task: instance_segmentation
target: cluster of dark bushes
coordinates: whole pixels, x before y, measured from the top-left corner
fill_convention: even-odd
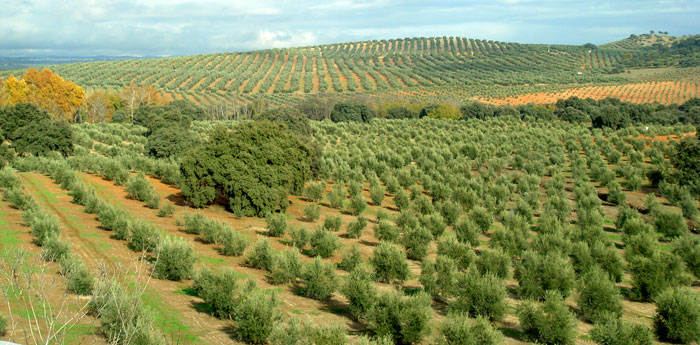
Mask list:
[[[186,199],[196,207],[202,207],[213,202],[218,195],[224,195],[228,200],[230,209],[239,216],[263,216],[273,211],[286,209],[288,205],[287,193],[300,194],[305,182],[311,178],[313,150],[293,132],[283,125],[265,121],[240,124],[231,131],[221,126],[210,133],[210,141],[189,151],[182,157],[181,166],[182,179],[181,190]]]
[[[680,123],[689,124],[700,124],[700,99],[695,98],[687,101],[681,105],[639,104],[624,102],[614,98],[608,98],[597,101],[590,98],[582,99],[575,97],[559,100],[553,106],[525,105],[516,107],[506,106],[493,106],[476,102],[466,104],[461,107],[462,119],[476,118],[481,119],[505,116],[513,116],[525,120],[532,119],[553,120],[558,119],[569,122],[586,124],[591,123],[594,128],[610,128],[617,129],[640,123],[668,125]]]
[[[54,150],[66,156],[73,152],[73,132],[69,124],[64,121],[53,120],[47,111],[39,109],[36,105],[29,103],[24,103],[0,108],[0,140],[2,145],[0,149],[0,164],[10,161],[15,153],[21,155],[45,155]],[[5,143],[6,139],[10,145]]]

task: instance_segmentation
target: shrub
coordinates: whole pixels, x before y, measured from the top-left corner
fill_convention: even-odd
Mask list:
[[[684,236],[675,240],[673,244],[674,245],[673,252],[684,261],[688,269],[695,277],[700,279],[700,240],[692,236]]]
[[[624,204],[627,195],[623,192],[621,187],[619,183],[615,181],[613,181],[607,184],[608,190],[608,194],[607,201],[616,205]]]
[[[456,281],[456,274],[457,270],[455,266],[454,260],[446,256],[438,255],[435,262],[429,261],[424,261],[421,267],[421,275],[419,279],[425,291],[431,295],[435,299],[442,300],[446,300],[453,294]]]
[[[227,319],[232,318],[237,308],[240,301],[241,288],[237,273],[231,269],[226,269],[218,271],[214,271],[204,266],[194,277],[194,281],[192,287],[196,294],[208,304],[214,316],[223,319]]]
[[[349,223],[346,230],[348,237],[356,239],[361,237],[362,234],[367,225],[367,219],[359,215],[357,218]]]
[[[576,320],[574,315],[569,311],[567,306],[563,302],[563,298],[557,291],[546,291],[544,302],[540,305],[531,301],[526,301],[520,304],[517,312],[520,322],[520,326],[525,334],[533,341],[543,344],[555,344],[566,345],[573,344],[575,340],[575,334]]]
[[[334,185],[330,192],[328,193],[326,197],[329,202],[331,208],[338,209],[343,208],[343,203],[346,197],[345,191],[343,189],[342,185],[339,183]]]
[[[317,228],[311,235],[309,239],[309,243],[312,251],[316,256],[320,256],[324,258],[331,256],[341,245],[340,244],[337,235],[331,232],[326,231],[321,228]]]
[[[424,216],[420,216],[419,220],[422,226],[428,229],[432,235],[436,238],[440,236],[444,233],[446,226],[445,222],[442,216],[438,213],[434,213]]]
[[[327,231],[332,231],[334,232],[339,231],[342,226],[342,220],[340,216],[327,216],[324,220],[323,229]]]
[[[421,260],[426,257],[431,242],[433,238],[431,232],[427,228],[420,226],[414,228],[405,230],[403,234],[402,241],[405,248],[408,258],[416,260]]]
[[[367,206],[367,204],[362,194],[356,194],[358,195],[352,197],[350,201],[350,203],[348,207],[348,211],[351,215],[358,216],[363,213]]]
[[[399,188],[394,195],[394,203],[397,209],[401,211],[407,209],[409,205],[409,199],[404,190],[400,189]]]
[[[604,271],[594,268],[586,273],[582,278],[578,288],[579,294],[577,301],[578,306],[584,319],[594,322],[601,321],[604,314],[611,314],[620,317],[622,313],[622,307],[620,294],[617,288]]]
[[[347,275],[341,288],[341,292],[348,300],[350,308],[350,312],[356,320],[364,320],[366,315],[371,309],[375,303],[377,298],[377,290],[374,284],[372,274],[367,266],[360,265],[356,267]]]
[[[311,182],[306,188],[305,194],[308,199],[313,202],[316,203],[322,199],[324,190],[325,190],[326,184],[323,182]]]
[[[256,290],[246,296],[241,300],[234,313],[233,319],[235,332],[238,337],[247,343],[262,344],[266,343],[269,336],[274,326],[281,318],[277,307],[279,303],[275,294],[268,294],[262,291]]]
[[[381,220],[373,227],[374,235],[378,240],[383,241],[387,241],[394,242],[398,240],[400,233],[398,228],[392,225],[386,220]]]
[[[574,284],[575,277],[575,273],[567,257],[561,254],[555,252],[542,255],[533,251],[526,251],[523,255],[522,259],[515,265],[515,277],[519,284],[518,290],[520,295],[526,297],[540,299],[545,297],[545,291],[550,290],[556,290],[564,296],[568,296],[570,291]]]
[[[625,237],[625,242],[624,255],[627,261],[629,262],[633,261],[633,258],[638,256],[643,257],[651,257],[658,249],[658,242],[656,236],[653,234],[648,232]]]
[[[682,196],[680,201],[680,205],[683,216],[694,222],[698,222],[700,218],[699,219],[698,203],[692,196],[690,192],[685,192]]]
[[[56,237],[50,237],[43,242],[41,256],[43,260],[57,262],[65,258],[70,255],[71,247],[69,243],[60,240]]]
[[[395,222],[397,227],[401,229],[407,229],[412,228],[418,226],[418,219],[415,213],[411,211],[405,210],[399,213],[395,218]]]
[[[31,226],[31,233],[34,238],[34,242],[41,246],[53,239],[56,239],[60,233],[59,223],[57,217],[40,209],[36,209],[36,211],[30,212],[31,216],[31,220],[29,222]]]
[[[205,229],[211,225],[211,221],[206,218],[203,214],[196,212],[198,213],[184,215],[182,222],[177,221],[179,225],[184,225],[184,230],[188,233],[197,235],[201,235],[205,230]]]
[[[273,345],[305,344],[328,345],[342,345],[346,343],[346,330],[342,325],[334,324],[323,326],[313,326],[306,323],[302,324],[295,318],[291,317],[285,325],[278,324],[273,330],[270,336],[269,342]]]
[[[172,216],[175,210],[174,206],[170,203],[169,202],[165,202],[160,208],[158,212],[158,217],[168,218]]]
[[[12,134],[12,147],[19,155],[26,154],[37,156],[46,156],[53,151],[57,152],[64,156],[67,156],[73,153],[73,136],[72,127],[66,121],[42,120],[36,122],[32,122],[22,127],[16,129]]]
[[[483,233],[487,232],[490,228],[493,222],[493,216],[489,212],[489,211],[484,208],[480,206],[475,206],[472,210],[469,215],[470,220],[472,220],[478,227],[481,231]]]
[[[155,278],[164,279],[179,281],[190,278],[192,274],[195,259],[193,246],[178,237],[173,237],[167,236],[161,239],[155,251],[157,258],[153,268]]]
[[[291,244],[297,248],[302,249],[306,246],[309,241],[309,233],[305,227],[300,227],[296,228],[292,227],[290,230]]]
[[[351,176],[351,179],[347,187],[347,193],[351,198],[361,194],[362,190],[363,190],[362,181],[358,178],[352,178]]]
[[[446,234],[437,244],[437,249],[438,255],[444,255],[454,260],[458,269],[465,269],[469,267],[476,258],[476,255],[471,247],[468,243],[460,243],[453,234]]]
[[[663,292],[656,298],[657,312],[654,318],[654,323],[657,335],[663,340],[676,342],[689,343],[700,341],[700,297],[689,289],[674,287]]]
[[[431,201],[430,197],[427,196],[422,194],[418,194],[420,195],[414,200],[413,206],[413,209],[422,215],[426,215],[434,212],[434,208]]]
[[[386,336],[391,336],[397,344],[411,344],[420,343],[423,338],[429,334],[430,330],[430,322],[432,317],[431,300],[429,295],[425,293],[421,293],[411,296],[404,296],[397,292],[381,294],[367,316],[369,327],[375,334],[381,337]]]
[[[8,201],[15,208],[21,210],[27,210],[36,206],[36,203],[33,198],[29,195],[24,193],[21,187],[10,187],[2,191],[4,201]]]
[[[475,319],[471,319],[462,314],[448,314],[447,318],[441,324],[439,328],[440,335],[437,339],[436,344],[439,345],[493,345],[502,344],[504,339],[503,335],[498,329],[493,327],[487,319],[479,317]]]
[[[647,222],[640,218],[634,218],[626,221],[621,229],[622,233],[628,236],[643,234],[650,234],[654,232],[654,228]]]
[[[654,224],[658,232],[669,238],[678,237],[688,233],[688,228],[686,223],[682,215],[678,213],[674,212],[659,212],[656,216],[654,220]]]
[[[255,243],[249,251],[246,256],[246,263],[251,266],[268,271],[270,271],[272,264],[272,251],[269,240],[265,238],[259,238]]]
[[[410,274],[405,252],[388,242],[381,242],[374,250],[370,262],[374,268],[375,278],[379,281],[389,283],[395,280],[400,281],[405,281]]]
[[[372,118],[376,117],[375,111],[367,105],[350,101],[346,102],[340,102],[335,104],[330,116],[331,121],[336,122],[369,122]]]
[[[304,220],[308,222],[313,222],[319,219],[321,210],[319,205],[310,204],[305,206],[303,210],[304,216]]]
[[[281,107],[268,108],[258,115],[258,120],[265,120],[273,122],[277,122],[285,124],[289,129],[305,137],[310,137],[312,133],[309,120],[305,115],[295,108],[284,106],[279,106]]]
[[[154,194],[150,199],[146,201],[146,206],[151,209],[158,209],[160,204],[160,197],[158,194]]]
[[[598,343],[604,345],[652,345],[654,342],[654,336],[652,332],[647,326],[638,324],[632,324],[622,321],[617,314],[603,314],[600,321],[596,322],[595,327],[591,332],[591,338]]]
[[[285,213],[269,213],[265,219],[268,230],[268,235],[274,237],[279,237],[283,236],[287,227],[286,218]],[[304,210],[306,214],[306,207]]]
[[[288,205],[287,193],[300,193],[305,183],[311,176],[311,165],[312,149],[300,141],[297,135],[283,126],[263,121],[246,123],[236,126],[231,132],[221,125],[210,133],[208,142],[189,151],[181,158],[180,167],[182,177],[180,186],[184,197],[196,207],[202,207],[215,201],[217,188],[222,189],[228,198],[230,209],[236,214],[242,216],[261,216],[279,209],[285,210]]]
[[[151,311],[143,305],[138,293],[125,291],[118,282],[112,279],[98,280],[89,304],[90,311],[100,319],[100,331],[105,337],[108,343],[119,343],[124,339],[130,339],[132,344],[165,344],[165,340],[159,332],[154,330],[154,317]]]
[[[140,219],[130,222],[130,228],[131,238],[129,244],[131,249],[137,251],[154,251],[160,241],[161,233],[156,227]]]
[[[346,271],[351,272],[356,267],[364,262],[360,251],[358,246],[355,244],[345,250],[342,255],[342,259],[338,267]]]
[[[135,199],[142,202],[147,202],[157,196],[157,194],[155,190],[151,184],[145,177],[143,173],[139,173],[139,174],[135,176],[131,176],[128,180],[126,184],[126,189],[127,195],[131,198]]]
[[[377,206],[381,206],[381,204],[385,196],[383,187],[379,184],[371,184],[369,189],[370,197],[371,200],[373,205]]]
[[[502,279],[506,279],[510,277],[511,260],[509,255],[500,249],[496,249],[494,250],[485,250],[480,252],[476,259],[475,264],[479,272],[492,274]]]
[[[73,256],[67,256],[60,261],[61,269],[61,273],[67,280],[66,286],[68,290],[82,296],[88,296],[92,294],[95,283],[95,280],[90,271],[79,260],[79,259]]]
[[[197,139],[188,129],[170,125],[165,127],[160,128],[154,131],[149,136],[144,148],[148,155],[155,158],[160,158],[177,157],[189,149]]]
[[[506,295],[505,283],[499,278],[489,273],[482,275],[477,271],[473,270],[468,273],[463,273],[458,276],[454,291],[455,301],[449,305],[450,310],[460,312],[467,313],[471,316],[481,316],[496,321],[502,320],[507,310],[507,306],[505,301]]]
[[[243,254],[248,244],[247,238],[242,235],[238,232],[229,227],[225,227],[220,235],[220,243],[222,246],[221,250],[221,254],[227,256],[239,256]]]
[[[297,248],[291,248],[293,249],[288,249],[280,253],[276,253],[272,258],[271,271],[270,277],[273,284],[278,284],[293,283],[301,274],[303,262],[302,262],[301,257]]]
[[[638,300],[648,301],[654,298],[669,287],[687,285],[691,281],[684,271],[684,265],[681,259],[674,255],[655,252],[650,257],[635,256],[629,262],[629,270],[632,276],[632,297]]]
[[[329,300],[338,287],[338,279],[335,273],[335,269],[334,265],[328,262],[324,262],[320,257],[317,257],[313,260],[305,264],[302,269],[301,276],[301,280],[304,287],[304,295],[308,297],[324,301]]]

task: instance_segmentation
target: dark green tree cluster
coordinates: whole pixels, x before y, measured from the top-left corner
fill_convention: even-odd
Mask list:
[[[207,117],[202,108],[188,101],[181,100],[172,102],[165,106],[146,106],[137,108],[134,113],[134,123],[145,127],[149,130],[146,133],[148,140],[145,146],[145,150],[150,156],[158,158],[176,157],[182,154],[189,148],[197,144],[199,139],[189,130],[192,120],[204,120]]]
[[[335,104],[329,118],[334,122],[369,122],[372,118],[376,117],[376,112],[370,107],[368,105],[352,101],[345,102],[340,102]]]
[[[4,137],[9,141],[11,147],[17,154],[24,155],[28,154],[42,156],[54,151],[66,156],[73,153],[73,132],[69,124],[65,122],[53,120],[47,112],[30,103],[24,103],[0,109],[0,138]],[[3,145],[2,151],[2,162],[12,158],[10,148]]]
[[[282,125],[266,122],[244,123],[230,131],[223,127],[219,127],[212,131],[209,142],[189,151],[182,159],[180,166],[182,175],[181,190],[186,199],[196,207],[202,207],[213,202],[219,194],[228,199],[230,209],[239,216],[262,216],[288,206],[287,193],[301,193],[305,182],[311,177],[311,149],[299,140],[298,136]]]

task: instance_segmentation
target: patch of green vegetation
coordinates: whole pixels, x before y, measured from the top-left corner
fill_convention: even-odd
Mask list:
[[[53,204],[57,204],[58,202],[57,198],[57,194],[49,191],[47,190],[42,182],[38,181],[36,177],[33,175],[25,175],[33,185],[37,187],[39,189],[39,193],[46,199],[48,203]]]
[[[90,324],[77,324],[69,328],[65,333],[63,341],[66,344],[79,344],[84,343],[84,337],[95,334],[95,327]],[[57,329],[63,325],[57,324],[55,328]]]
[[[225,263],[227,261],[222,258],[217,258],[211,257],[204,255],[200,255],[199,258],[200,261],[206,263],[214,265],[220,265]]]
[[[198,295],[192,287],[184,287],[181,289],[173,291],[176,292],[174,293],[190,296],[195,297]]]
[[[3,229],[0,232],[0,247],[4,248],[8,247],[12,247],[16,246],[21,243],[20,239],[15,236],[20,233],[20,231],[11,229],[8,226],[8,224],[4,217],[7,213],[5,212],[0,212],[0,229]]]
[[[182,339],[189,343],[200,343],[202,342],[197,333],[192,327],[185,325],[182,321],[181,313],[165,303],[163,297],[151,289],[147,289],[142,296],[143,303],[151,308],[154,312],[155,316],[155,320],[154,324],[164,333],[167,338],[178,339]]]

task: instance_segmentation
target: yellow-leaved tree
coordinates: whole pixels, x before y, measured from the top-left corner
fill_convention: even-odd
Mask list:
[[[55,119],[61,119],[71,121],[73,120],[73,116],[79,108],[83,105],[85,98],[84,90],[79,86],[72,82],[65,80],[47,68],[41,71],[31,68],[22,76],[22,82],[25,82],[28,90],[26,101],[36,104],[40,108],[45,110],[51,114]]]
[[[24,80],[19,80],[13,75],[12,75],[6,79],[2,88],[3,92],[1,93],[4,95],[0,99],[0,105],[4,106],[8,106],[20,103],[24,103],[27,102],[27,97],[29,92],[29,88]]]

